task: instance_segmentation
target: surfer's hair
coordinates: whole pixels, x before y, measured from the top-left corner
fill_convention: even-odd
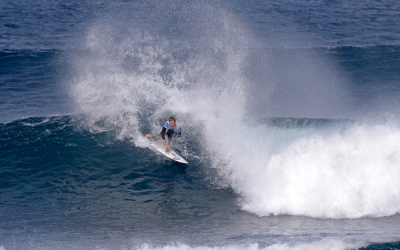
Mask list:
[[[172,117],[169,117],[168,121],[172,121],[176,122],[176,119],[175,118],[171,116]]]

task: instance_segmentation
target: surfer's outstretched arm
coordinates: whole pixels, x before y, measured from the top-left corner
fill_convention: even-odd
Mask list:
[[[153,138],[153,135],[149,134],[146,134],[145,137],[148,138]]]

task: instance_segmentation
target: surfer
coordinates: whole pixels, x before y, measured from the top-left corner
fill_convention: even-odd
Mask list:
[[[178,141],[180,141],[181,133],[181,127],[174,117],[169,117],[168,121],[166,121],[162,129],[162,130],[158,136],[154,136],[150,134],[146,134],[146,136],[144,137],[158,139],[157,137],[160,136],[162,137],[164,147],[167,147],[166,152],[169,152],[170,150],[169,146],[167,145],[171,143],[173,137],[178,137]],[[168,143],[167,143],[165,135],[167,135],[168,139]]]

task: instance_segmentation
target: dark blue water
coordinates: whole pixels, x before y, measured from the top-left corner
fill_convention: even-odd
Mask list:
[[[171,249],[175,250],[200,249],[400,249],[400,144],[399,107],[400,87],[400,7],[398,2],[389,0],[348,3],[344,1],[102,1],[6,1],[0,3],[0,250],[27,249]],[[147,133],[158,133],[166,119],[173,114],[183,126],[182,142],[171,145],[190,163],[186,165],[170,161],[151,150],[142,137]]]

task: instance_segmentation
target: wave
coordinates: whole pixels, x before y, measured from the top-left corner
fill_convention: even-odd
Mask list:
[[[199,5],[195,6],[199,14],[192,19],[183,19],[188,17],[186,12],[177,17],[185,24],[178,30],[169,32],[165,28],[170,26],[170,17],[162,15],[148,23],[143,24],[123,11],[121,17],[107,16],[88,27],[85,53],[68,55],[74,77],[69,86],[70,94],[76,108],[86,117],[82,122],[88,131],[114,131],[116,140],[128,140],[137,147],[147,147],[141,136],[146,133],[157,133],[162,123],[171,115],[176,116],[183,126],[192,150],[189,157],[201,154],[202,167],[215,170],[219,175],[209,177],[217,186],[231,188],[239,195],[242,209],[261,216],[280,214],[302,215],[321,218],[358,218],[368,216],[389,216],[400,212],[398,170],[396,166],[399,160],[398,149],[399,129],[389,124],[377,125],[367,123],[333,126],[329,129],[301,128],[285,130],[255,122],[261,117],[311,117],[327,119],[358,116],[346,85],[348,79],[342,74],[338,65],[327,56],[315,50],[294,51],[289,49],[263,53],[247,50],[254,42],[253,36],[239,20],[222,9],[217,7],[210,12],[210,5]],[[186,34],[191,38],[179,40]]]
[[[390,216],[400,212],[399,193],[400,188],[398,180],[400,174],[398,166],[400,159],[399,151],[400,129],[396,126],[387,124],[379,125],[369,125],[347,120],[312,119],[298,118],[269,118],[257,123],[249,124],[244,123],[235,127],[238,131],[220,134],[217,141],[210,137],[202,137],[195,133],[184,134],[184,142],[177,148],[199,172],[203,172],[201,179],[203,187],[209,186],[216,190],[220,188],[230,188],[239,195],[238,201],[241,209],[262,216],[289,214],[321,218],[350,218]],[[2,137],[2,161],[19,167],[15,170],[5,169],[3,173],[14,177],[3,181],[4,186],[12,187],[23,180],[38,187],[44,186],[48,193],[54,188],[69,192],[84,184],[80,182],[70,185],[54,182],[54,171],[67,172],[78,167],[83,171],[77,176],[79,180],[92,179],[85,171],[90,171],[101,178],[93,184],[88,191],[107,180],[107,172],[116,164],[126,161],[142,166],[144,162],[155,171],[170,163],[161,157],[155,158],[152,151],[138,147],[134,151],[130,150],[132,142],[118,140],[118,131],[86,131],[84,118],[69,116],[57,117],[31,118],[0,125]],[[147,195],[158,195],[157,180],[149,176],[143,179],[143,183],[150,183],[154,181],[154,189]],[[111,186],[115,192],[130,192],[123,186]],[[25,155],[25,162],[20,164],[16,157],[21,154]],[[75,164],[65,169],[66,161],[70,157]],[[37,171],[43,172],[48,178],[36,178]],[[18,172],[33,165],[32,169],[24,174]],[[128,170],[128,165],[124,162],[119,168]],[[132,156],[138,160],[129,160]],[[36,192],[40,194],[40,187]],[[125,152],[123,156],[119,152]]]
[[[296,244],[275,244],[268,246],[261,246],[258,244],[251,244],[246,246],[234,245],[225,246],[217,247],[197,246],[193,247],[183,244],[178,245],[158,246],[154,246],[147,244],[143,244],[135,249],[142,250],[164,250],[168,249],[173,250],[232,250],[292,250],[290,249],[297,250],[309,249],[332,250],[357,249],[363,245],[359,244],[353,244],[345,243],[339,240],[331,239],[325,239],[315,242],[310,243]]]
[[[311,250],[315,249],[322,250],[342,250],[349,249],[370,250],[381,249],[379,250],[392,249],[398,249],[400,245],[400,242],[370,243],[346,243],[336,239],[326,238],[322,240],[309,243],[292,244],[278,243],[267,246],[262,246],[256,243],[247,245],[237,245],[233,244],[229,245],[212,247],[210,246],[193,246],[185,244],[178,244],[180,243],[165,245],[156,245],[147,243],[137,244],[132,243],[127,246],[120,246],[114,245],[108,248],[107,244],[103,246],[79,246],[72,243],[68,246],[61,246],[60,244],[55,248],[54,244],[51,247],[41,246],[40,249],[70,249],[72,247],[75,249],[98,249],[100,248],[105,250],[110,249],[123,249],[148,250]],[[5,247],[0,245],[0,250],[8,250],[14,248]],[[31,245],[30,247],[36,247]]]
[[[275,244],[268,246],[261,246],[258,244],[251,244],[247,246],[232,245],[226,246],[217,247],[197,246],[193,247],[183,244],[172,245],[164,246],[153,246],[150,244],[143,244],[139,246],[135,247],[135,249],[142,250],[193,250],[259,250],[304,250],[308,249],[329,250],[359,249],[365,250],[382,249],[391,249],[396,248],[396,249],[400,246],[400,242],[372,243],[346,243],[342,241],[335,239],[330,238],[326,238],[322,240],[310,243],[294,244]]]

